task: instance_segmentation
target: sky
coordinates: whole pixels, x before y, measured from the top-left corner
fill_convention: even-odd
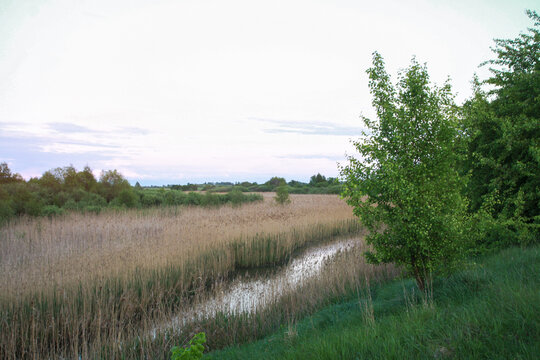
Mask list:
[[[360,137],[363,125],[360,116],[374,117],[366,72],[375,50],[384,57],[388,71],[395,81],[398,71],[407,67],[413,56],[427,65],[432,82],[440,85],[449,77],[459,104],[470,96],[473,74],[485,79],[490,73],[478,64],[492,58],[493,38],[514,38],[531,24],[524,9],[538,10],[537,0],[376,1],[328,0],[231,0],[223,1],[189,0],[0,0],[0,160],[27,179],[53,168],[73,165],[79,170],[88,164],[98,176],[101,170],[117,169],[133,183],[138,181],[143,185],[179,184],[224,181],[265,181],[274,175],[305,182],[316,173],[337,177],[339,163],[346,164],[346,155],[356,154],[350,142]]]

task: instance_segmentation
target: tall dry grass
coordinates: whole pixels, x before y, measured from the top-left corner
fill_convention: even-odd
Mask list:
[[[170,346],[186,343],[195,334],[201,331],[205,332],[208,340],[207,347],[212,350],[256,340],[275,331],[283,326],[290,326],[309,314],[340,299],[345,295],[358,292],[362,288],[367,288],[371,284],[387,280],[393,278],[400,273],[398,269],[391,265],[377,266],[367,264],[363,255],[367,248],[363,242],[359,242],[357,246],[348,251],[342,252],[327,262],[321,275],[303,281],[301,287],[292,287],[283,291],[264,307],[250,313],[219,313],[207,318],[183,325],[181,334],[173,328],[157,333],[155,338],[132,340],[121,349],[110,347],[98,350],[103,353],[114,357],[137,358],[168,358]],[[217,294],[207,294],[211,298]],[[221,289],[218,285],[216,293]],[[204,303],[205,299],[199,300]]]
[[[286,206],[276,205],[271,198],[274,194],[267,194],[265,202],[248,204],[239,207],[203,208],[162,208],[93,214],[74,213],[51,219],[21,218],[0,229],[0,359],[71,358],[166,358],[168,350],[194,331],[204,330],[210,335],[209,344],[213,347],[254,339],[297,316],[310,311],[345,291],[365,277],[384,278],[393,275],[393,268],[367,266],[360,257],[361,249],[342,255],[340,261],[330,265],[327,275],[309,281],[299,290],[292,289],[266,308],[251,314],[223,314],[186,326],[183,332],[161,331],[150,337],[157,324],[165,322],[198,301],[202,301],[223,287],[239,270],[282,264],[303,248],[341,236],[361,236],[362,230],[350,208],[335,195],[291,195],[292,203]]]
[[[289,206],[277,206],[271,199],[272,194],[267,194],[265,203],[251,203],[238,208],[227,206],[219,208],[157,208],[145,210],[131,210],[101,214],[89,214],[71,213],[63,217],[47,218],[23,218],[0,229],[0,286],[3,290],[1,297],[18,297],[26,293],[53,287],[62,287],[71,283],[112,276],[123,278],[138,270],[154,269],[170,266],[177,266],[195,258],[208,251],[238,241],[244,242],[257,236],[277,235],[293,231],[302,232],[318,225],[330,225],[353,219],[351,209],[335,195],[291,196],[293,200]],[[298,244],[286,243],[285,246],[293,247]],[[289,236],[289,241],[298,241]]]
[[[335,195],[293,195],[291,205],[279,206],[269,199],[264,202],[248,204],[238,208],[162,208],[107,213],[96,215],[72,213],[63,217],[48,219],[23,218],[0,228],[0,358],[50,358],[83,356],[120,357],[120,353],[128,354],[156,352],[155,346],[166,346],[173,338],[159,337],[150,341],[142,339],[156,323],[170,317],[202,293],[209,292],[215,284],[225,281],[239,269],[275,265],[288,260],[298,249],[342,235],[358,234],[361,230],[349,207]]]

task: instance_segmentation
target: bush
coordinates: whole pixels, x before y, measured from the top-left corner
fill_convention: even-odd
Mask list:
[[[63,207],[65,203],[71,199],[73,199],[72,198],[69,193],[64,191],[60,191],[53,196],[53,204],[57,206],[58,207]]]
[[[201,204],[202,196],[201,194],[193,192],[189,192],[187,196],[186,203],[188,205],[199,205]]]
[[[42,216],[46,216],[50,217],[62,215],[65,213],[64,209],[61,208],[55,205],[47,205],[42,208],[41,213]]]
[[[129,189],[123,189],[119,194],[117,198],[120,204],[125,206],[129,208],[132,208],[137,206],[139,202],[139,198],[135,192],[133,190]]]
[[[107,204],[106,199],[101,196],[97,194],[93,193],[87,193],[83,198],[79,206],[82,207],[92,206],[105,207]]]
[[[71,194],[71,200],[72,198],[75,202],[79,202],[81,201],[86,197],[87,197],[89,193],[84,190],[80,188],[76,188]]]
[[[282,185],[276,188],[276,195],[274,198],[277,203],[281,205],[284,205],[290,203],[290,201],[288,189],[286,185]]]
[[[239,206],[244,200],[244,196],[242,192],[238,189],[235,188],[227,194],[228,199],[232,204],[234,206]]]
[[[64,204],[63,209],[68,210],[77,210],[80,208],[79,204],[74,201],[76,200],[70,199]]]
[[[163,198],[161,198],[154,194],[143,192],[142,196],[140,200],[141,204],[145,207],[158,206],[162,204],[163,200]]]
[[[85,212],[91,213],[98,214],[102,211],[102,207],[100,206],[94,205],[90,205],[85,207],[82,209],[84,213]]]
[[[15,210],[13,209],[11,205],[11,201],[1,199],[0,204],[0,225],[6,222],[12,217],[15,216]]]
[[[207,191],[201,200],[201,205],[206,206],[217,206],[222,204],[222,198],[218,195],[209,191]]]

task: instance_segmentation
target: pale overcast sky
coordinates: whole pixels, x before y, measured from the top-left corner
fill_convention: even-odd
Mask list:
[[[118,169],[133,183],[160,184],[214,181],[265,181],[274,175],[304,181],[317,172],[330,176],[338,176],[337,162],[345,162],[345,154],[355,154],[348,140],[358,137],[362,125],[358,115],[372,115],[365,70],[370,66],[372,51],[379,51],[386,60],[387,68],[395,80],[397,71],[409,65],[412,56],[427,64],[432,80],[439,84],[449,77],[460,102],[470,95],[470,82],[475,72],[484,79],[488,71],[477,66],[494,55],[490,51],[494,38],[514,38],[532,24],[524,13],[525,9],[538,10],[537,0],[427,1],[278,0],[266,1],[146,0],[0,0],[0,159],[25,177],[38,176],[48,169],[72,164],[79,170],[87,164],[98,173],[102,169]]]

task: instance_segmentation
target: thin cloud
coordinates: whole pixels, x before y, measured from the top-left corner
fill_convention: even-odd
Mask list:
[[[81,167],[87,164],[96,164],[99,162],[110,160],[114,153],[110,150],[98,149],[92,149],[83,153],[69,152],[45,151],[44,148],[51,145],[48,140],[28,137],[29,138],[17,138],[0,136],[0,151],[1,157],[0,161],[10,160],[13,165],[13,169],[20,173],[25,177],[36,176],[43,171],[61,166],[65,166],[69,164],[73,164],[77,167]],[[90,147],[93,145],[85,144]],[[42,169],[37,172],[36,169]]]
[[[58,122],[48,123],[47,126],[50,129],[56,132],[64,134],[101,134],[116,133],[126,135],[146,135],[151,132],[147,129],[136,127],[117,127],[110,130],[99,130],[75,124],[70,123]]]
[[[329,122],[312,121],[310,122],[290,121],[270,119],[260,118],[249,118],[252,120],[272,124],[276,126],[262,130],[266,133],[274,134],[281,133],[287,133],[307,135],[321,135],[344,136],[348,136],[350,137],[362,135],[363,127],[345,126]]]
[[[71,133],[75,134],[84,133],[101,133],[102,131],[95,130],[93,129],[75,124],[59,122],[55,122],[53,123],[49,123],[48,122],[47,127],[52,130],[59,133]]]
[[[119,138],[128,139],[146,135],[151,132],[143,128],[128,126],[118,126],[107,129],[99,129],[63,122],[52,122],[36,126],[30,123],[0,122],[0,161],[10,161],[14,169],[25,177],[39,176],[43,171],[72,163],[76,167],[81,167],[88,164],[93,168],[120,168],[131,162],[138,152],[133,146],[122,144]],[[125,174],[130,172],[124,169]]]
[[[345,157],[344,156],[336,155],[314,154],[288,154],[286,155],[279,156],[276,158],[284,159],[305,160],[309,160],[313,159],[317,160],[321,160],[340,161],[345,159]]]
[[[125,134],[136,135],[146,135],[152,133],[147,129],[135,127],[121,127],[117,129],[119,130],[118,131]]]
[[[17,124],[16,122],[12,122],[0,121],[0,130],[5,130],[10,128],[13,127],[17,126]]]

